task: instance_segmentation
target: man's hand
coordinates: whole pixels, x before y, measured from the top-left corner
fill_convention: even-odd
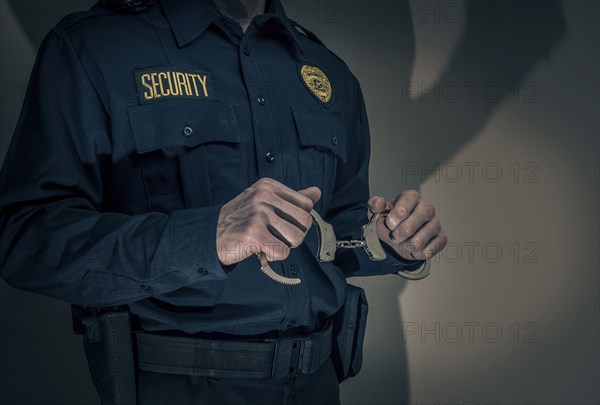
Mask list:
[[[421,200],[419,191],[414,190],[408,190],[399,194],[394,201],[387,201],[382,197],[376,196],[369,198],[370,216],[385,210],[390,211],[386,218],[380,217],[377,222],[377,232],[380,240],[388,244],[402,257],[408,260],[424,260],[432,257],[443,249],[447,242],[447,237],[441,226],[441,222],[435,215],[435,210],[432,205]]]
[[[288,257],[291,248],[298,247],[303,241],[307,232],[313,224],[310,212],[315,204],[321,197],[321,191],[316,187],[311,187],[297,192],[275,180],[264,177],[222,207],[217,224],[217,252],[219,260],[224,266],[235,264],[255,253],[263,252],[268,261],[284,260]]]

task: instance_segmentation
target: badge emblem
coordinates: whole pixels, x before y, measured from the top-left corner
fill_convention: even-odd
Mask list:
[[[300,72],[302,79],[307,87],[316,98],[324,104],[328,104],[332,101],[333,95],[333,91],[331,83],[325,73],[320,69],[313,66],[303,65]]]

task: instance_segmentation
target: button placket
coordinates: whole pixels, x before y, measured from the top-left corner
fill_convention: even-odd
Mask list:
[[[282,168],[277,164],[280,160],[278,139],[274,135],[276,131],[276,118],[274,114],[270,91],[265,84],[265,74],[262,70],[260,58],[255,58],[257,52],[254,34],[256,21],[247,30],[240,46],[240,60],[243,76],[250,102],[251,116],[253,120],[253,125],[256,148],[256,156],[258,160],[259,177],[270,177],[281,180],[283,177]]]

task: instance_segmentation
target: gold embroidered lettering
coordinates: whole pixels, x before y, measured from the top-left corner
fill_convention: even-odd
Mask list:
[[[154,94],[154,98],[160,98],[161,96],[158,92],[158,85],[159,85],[156,79],[158,74],[156,73],[151,73],[151,81],[153,89]]]
[[[158,79],[160,90],[160,95],[164,97],[170,95],[172,90],[168,86],[166,92],[164,86],[164,81],[168,76],[169,75],[165,72],[162,72],[158,73]]]
[[[198,87],[196,81],[196,76],[198,75],[193,74],[189,74],[191,84],[193,84],[194,88],[194,93],[196,97],[199,97]]]
[[[208,84],[209,75],[176,71],[163,70],[140,74],[139,76],[140,84],[147,90],[144,90],[140,87],[139,91],[145,100],[152,100],[164,97],[184,97],[207,98],[212,97],[208,90]]]
[[[207,84],[207,76],[205,75],[195,75],[198,77],[201,84],[203,88],[205,98],[206,97],[208,97]]]
[[[144,97],[146,100],[150,100],[154,98],[153,91],[153,90],[148,81],[150,79],[150,75],[149,74],[145,74],[141,76],[141,84],[150,91],[148,92],[144,92]]]

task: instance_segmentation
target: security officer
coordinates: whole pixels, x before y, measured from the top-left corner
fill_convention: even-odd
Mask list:
[[[166,0],[148,1],[100,2],[92,10],[67,16],[45,38],[34,67],[23,108],[0,178],[0,274],[9,284],[88,308],[127,308],[139,333],[132,340],[137,359],[130,377],[114,376],[127,358],[106,347],[103,356],[118,360],[103,369],[89,361],[100,395],[111,376],[120,390],[134,380],[139,404],[339,403],[339,376],[333,366],[331,317],[339,313],[346,298],[348,276],[382,275],[414,270],[445,246],[446,237],[431,205],[422,201],[416,191],[402,192],[393,200],[369,196],[368,173],[370,149],[367,119],[359,84],[346,65],[309,32],[287,18],[279,0],[235,3],[230,0]],[[373,261],[364,249],[338,251],[333,262],[318,261],[319,235],[310,216],[313,209],[331,224],[339,239],[360,240],[362,228],[374,214],[390,211],[376,220],[376,231],[387,253],[385,260]],[[274,273],[303,281],[297,285],[283,285],[265,277],[255,254],[264,255]],[[103,331],[88,323],[87,342],[99,341]],[[102,396],[105,403],[128,403],[119,392]],[[112,343],[129,342],[123,335]]]

